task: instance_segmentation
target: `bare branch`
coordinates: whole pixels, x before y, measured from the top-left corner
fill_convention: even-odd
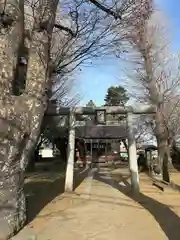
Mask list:
[[[122,18],[122,16],[117,13],[113,11],[109,8],[106,7],[98,1],[94,0],[89,0],[89,1],[104,12],[108,14],[109,15],[113,16],[116,20],[119,19],[121,20]]]
[[[54,27],[60,30],[62,30],[68,33],[73,37],[76,37],[76,33],[75,33],[69,28],[57,23],[56,24],[55,22]]]

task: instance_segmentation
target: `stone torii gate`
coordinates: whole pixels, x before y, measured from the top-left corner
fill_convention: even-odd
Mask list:
[[[131,187],[134,192],[139,192],[139,179],[137,159],[137,154],[135,138],[133,124],[133,115],[148,114],[154,114],[156,111],[156,107],[147,105],[141,106],[136,107],[138,108],[128,107],[115,106],[103,107],[98,107],[94,108],[88,107],[76,107],[74,108],[60,107],[54,102],[49,104],[46,115],[51,116],[69,116],[69,138],[68,143],[67,164],[65,182],[65,192],[73,192],[74,168],[74,160],[75,140],[75,136],[76,118],[77,116],[81,117],[81,120],[85,120],[83,116],[88,115],[95,115],[98,125],[105,125],[106,121],[106,114],[111,114],[115,115],[119,114],[126,115],[127,128],[128,136],[128,146],[129,164],[129,168],[131,176]]]

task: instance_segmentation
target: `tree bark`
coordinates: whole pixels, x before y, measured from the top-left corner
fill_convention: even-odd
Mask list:
[[[164,181],[170,182],[169,170],[168,169],[170,156],[169,151],[170,153],[169,149],[168,138],[166,129],[163,123],[163,121],[161,113],[158,111],[157,111],[155,119],[156,121],[156,127],[155,132],[157,141],[158,151],[158,161],[159,167],[161,171],[162,175]]]
[[[39,126],[35,127],[31,131],[31,137],[29,137],[28,141],[21,157],[21,161],[23,165],[23,169],[27,170],[28,171],[34,171],[35,169],[35,164],[37,156],[36,151],[37,145],[39,138],[41,130],[41,127]],[[43,121],[43,118],[39,120],[42,121]]]
[[[149,92],[149,100],[157,107],[157,111],[155,115],[155,126],[156,124],[155,131],[155,135],[157,140],[158,152],[158,163],[162,174],[163,180],[168,181],[169,183],[170,180],[168,168],[168,159],[169,153],[168,136],[166,127],[164,124],[164,120],[161,111],[163,107],[162,99],[161,94],[158,90],[156,86],[156,78],[154,75],[153,66],[153,62],[150,51],[150,48],[147,47],[146,42],[146,33],[141,33],[141,43],[139,47],[141,50],[142,55],[144,60],[144,68],[146,72],[147,82],[147,88]]]
[[[5,14],[12,18],[13,24],[4,27],[0,33],[0,84],[0,199],[1,203],[0,208],[0,239],[6,239],[21,228],[24,224],[26,220],[26,202],[23,190],[24,180],[24,171],[27,165],[29,155],[38,135],[46,106],[47,99],[45,94],[49,79],[47,77],[48,68],[50,56],[50,45],[52,32],[58,0],[46,1],[41,1],[38,7],[33,29],[29,43],[29,52],[27,73],[26,82],[26,88],[23,94],[19,96],[12,95],[13,78],[14,69],[17,62],[19,45],[21,42],[21,33],[18,28],[20,19],[20,11],[19,4],[22,4],[22,0],[17,1],[12,4],[12,0],[7,0],[6,5]],[[48,22],[47,28],[42,30],[40,25],[44,21]],[[0,2],[0,9],[4,9],[4,3]]]

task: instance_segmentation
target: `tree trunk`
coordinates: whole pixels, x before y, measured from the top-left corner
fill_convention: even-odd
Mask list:
[[[41,133],[42,128],[41,127],[39,128],[33,128],[32,133],[31,131],[31,136],[32,136],[29,140],[26,147],[24,154],[24,157],[22,154],[22,158],[24,158],[20,160],[23,162],[27,162],[27,158],[28,159],[27,168],[25,165],[24,168],[28,171],[26,172],[31,172],[35,170],[35,164],[38,159],[39,155],[39,149],[42,143],[42,141],[38,142],[40,137],[39,137]],[[29,153],[27,156],[27,152]]]
[[[32,147],[35,147],[31,150],[30,151],[30,157],[28,159],[28,163],[26,169],[27,172],[33,172],[35,171],[35,167],[36,163],[38,160],[39,154],[39,150],[38,152],[37,147],[36,145]]]
[[[6,237],[17,231],[22,227],[26,220],[26,212],[25,197],[23,192],[24,178],[24,171],[28,161],[28,156],[30,155],[32,148],[29,148],[29,141],[31,141],[31,145],[33,141],[28,139],[33,136],[31,134],[28,136],[22,126],[28,119],[24,123],[24,121],[21,122],[20,129],[17,129],[17,125],[14,126],[7,120],[1,120],[0,128],[1,130],[1,136],[4,135],[0,140],[1,150],[0,173],[1,199],[2,203],[0,211],[0,231],[2,239],[6,239]],[[40,121],[42,120],[44,109],[41,105],[41,109],[36,108],[37,113],[36,116],[39,115],[36,119],[36,128],[40,127]],[[35,123],[32,119],[32,128]],[[16,118],[15,123],[17,124],[18,120]],[[8,132],[8,135],[5,134]],[[2,129],[4,130],[2,133]]]
[[[23,149],[26,143],[26,139],[21,132],[17,132],[16,135],[19,138],[14,139],[13,143],[6,138],[0,140],[1,147],[0,178],[1,207],[0,212],[0,239],[5,239],[14,232],[18,230],[26,220],[26,210],[25,199],[23,191],[23,181],[24,183],[23,169],[21,169],[19,160],[22,153],[22,149]],[[12,127],[7,124],[5,125],[10,128]],[[11,134],[14,135],[13,130],[11,130]]]
[[[157,109],[157,111],[155,115],[155,122],[156,126],[155,133],[157,141],[158,149],[158,153],[159,167],[161,171],[164,180],[169,182],[170,180],[168,169],[168,159],[169,153],[168,136],[166,127],[164,124],[164,120],[162,115],[162,111],[161,111],[163,107],[162,102],[162,95],[158,90],[156,84],[156,78],[154,75],[153,66],[153,62],[152,57],[150,52],[150,48],[147,48],[146,41],[147,41],[143,31],[142,31],[140,39],[140,43],[139,48],[141,52],[142,56],[144,60],[144,68],[146,72],[147,84],[147,88],[149,92],[149,100],[150,100],[152,104],[156,105]]]
[[[158,152],[158,164],[161,171],[162,175],[164,181],[170,182],[169,169],[168,171],[169,164],[170,154],[167,134],[165,126],[164,126],[162,117],[160,112],[157,110],[156,116],[155,121],[156,119],[156,128],[155,132],[157,140]]]
[[[6,25],[2,25],[3,30],[0,33],[0,121],[0,194],[1,198],[0,215],[0,239],[6,239],[21,228],[24,224],[26,220],[26,200],[23,192],[24,178],[24,171],[27,165],[29,156],[38,136],[47,101],[46,92],[46,88],[49,80],[47,76],[50,57],[50,47],[52,32],[58,0],[46,1],[41,1],[37,8],[33,30],[29,42],[29,48],[28,65],[26,77],[26,87],[24,93],[19,96],[14,96],[12,90],[14,74],[14,70],[17,62],[19,46],[22,43],[21,38],[21,33],[19,30],[19,24],[21,17],[20,6],[25,0],[14,1],[12,6],[12,0],[6,0],[6,9],[1,1],[0,6],[0,10],[5,8],[5,13],[11,20]],[[43,22],[47,23],[46,29],[40,27]]]
[[[126,139],[123,139],[122,141],[124,145],[124,148],[125,146],[127,153],[128,151],[128,146],[126,142]]]
[[[159,140],[156,141],[160,142],[158,144],[158,161],[159,167],[161,170],[162,176],[164,181],[170,182],[169,169],[168,171],[169,167],[168,168],[169,164],[169,154],[167,142],[159,139]],[[158,137],[156,138],[158,139]]]
[[[36,160],[34,155],[36,154],[32,154],[32,157],[29,159],[26,171],[29,172],[34,172],[35,170],[35,164]]]

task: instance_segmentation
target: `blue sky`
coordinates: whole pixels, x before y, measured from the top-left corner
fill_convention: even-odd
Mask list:
[[[179,51],[180,49],[180,16],[179,12],[180,8],[180,1],[178,0],[157,0],[157,4],[163,11],[167,17],[170,23],[171,30],[170,28],[170,30],[172,34],[172,49],[175,51]]]
[[[80,79],[78,79],[78,83],[80,87],[80,91],[82,91],[83,95],[81,100],[81,104],[85,104],[90,100],[92,99],[96,104],[97,105],[102,105],[103,103],[104,97],[107,90],[111,85],[117,85],[119,84],[118,75],[119,68],[119,64],[116,58],[111,59],[107,58],[106,59],[97,61],[94,61],[92,66],[83,68],[81,73],[80,75]],[[80,82],[80,86],[79,84],[79,80]]]
[[[79,76],[78,83],[75,88],[79,87],[77,91],[82,93],[81,105],[85,104],[92,99],[98,105],[102,105],[104,102],[104,97],[109,86],[121,84],[121,80],[120,76],[122,75],[122,69],[119,61],[115,58],[111,58],[106,57],[106,58],[102,60],[94,61],[91,67],[83,67],[81,72]],[[156,0],[158,6],[163,12],[167,18],[170,25],[170,31],[172,38],[171,47],[172,51],[176,52],[180,50],[180,0]]]

